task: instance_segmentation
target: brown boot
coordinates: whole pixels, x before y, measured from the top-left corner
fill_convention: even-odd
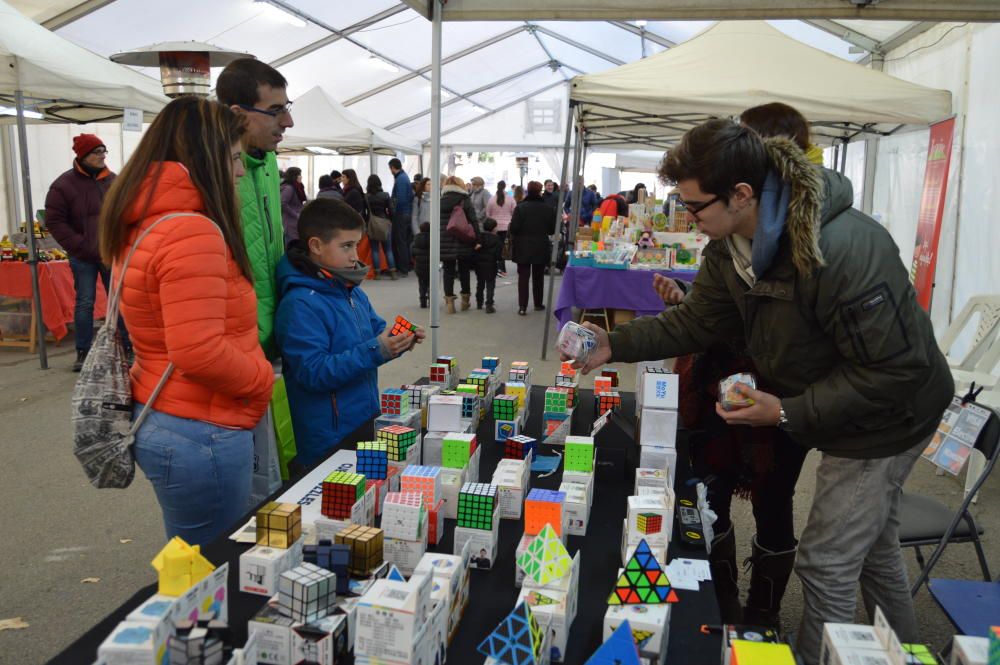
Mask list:
[[[452,295],[451,296],[445,295],[444,297],[445,303],[446,313],[451,314],[455,314],[456,312],[455,304],[456,296]]]
[[[750,586],[744,611],[744,624],[768,627],[780,629],[780,613],[781,601],[793,568],[797,548],[779,552],[770,551],[758,545],[756,535],[752,540],[752,555],[744,564],[752,566]]]
[[[734,528],[732,524],[725,533],[716,536],[712,543],[712,548],[709,557],[709,563],[716,596],[720,611],[721,623],[726,624],[738,624],[743,623],[743,615],[740,603],[738,581],[738,570],[736,562],[736,552]]]
[[[467,293],[461,293],[461,311],[465,311],[471,308],[470,300],[471,294]]]

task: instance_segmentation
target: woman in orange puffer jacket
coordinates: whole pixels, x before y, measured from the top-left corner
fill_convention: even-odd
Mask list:
[[[154,486],[163,514],[168,539],[178,535],[191,544],[208,544],[248,510],[253,467],[252,430],[265,411],[271,395],[273,370],[258,344],[256,304],[249,263],[242,238],[235,182],[242,174],[240,120],[229,108],[195,97],[181,97],[168,104],[157,116],[105,199],[100,222],[100,252],[119,280],[122,263],[140,234],[157,224],[142,240],[130,260],[124,278],[120,311],[132,335],[136,361],[131,371],[136,414],[143,408],[170,365],[174,365],[148,416],[136,434],[134,450],[137,462]]]

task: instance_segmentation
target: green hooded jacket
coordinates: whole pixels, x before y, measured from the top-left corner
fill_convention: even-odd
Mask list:
[[[284,242],[281,212],[279,172],[275,152],[267,152],[261,159],[244,152],[243,158],[246,174],[239,180],[238,191],[241,204],[242,231],[252,268],[257,302],[259,343],[269,359],[277,358],[277,351],[273,337],[274,317],[277,307],[276,268],[284,253]]]
[[[711,343],[727,343],[750,354],[762,379],[781,400],[789,422],[789,434],[799,443],[842,458],[886,458],[913,447],[933,433],[955,389],[948,365],[937,345],[929,317],[917,303],[907,270],[889,233],[874,220],[852,208],[853,194],[850,181],[839,174],[812,166],[790,142],[776,138],[765,141],[773,168],[792,187],[784,230],[773,262],[752,287],[738,274],[728,241],[711,241],[691,290],[682,303],[654,317],[644,317],[617,328],[609,335],[613,361],[631,362],[667,358],[705,350]]]

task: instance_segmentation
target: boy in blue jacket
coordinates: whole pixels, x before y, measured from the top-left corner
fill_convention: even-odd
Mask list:
[[[369,268],[358,261],[357,248],[363,233],[363,219],[350,205],[336,199],[316,199],[302,209],[298,222],[299,240],[292,243],[276,269],[280,299],[275,324],[275,335],[281,354],[298,453],[297,462],[308,467],[329,454],[342,440],[380,412],[377,367],[408,351],[425,337],[422,329],[409,336],[390,336],[386,322],[376,314],[361,286]]]

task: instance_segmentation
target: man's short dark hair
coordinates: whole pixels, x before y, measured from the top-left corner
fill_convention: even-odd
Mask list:
[[[318,237],[325,243],[330,241],[337,232],[361,229],[364,225],[363,219],[353,207],[341,200],[326,198],[317,198],[305,205],[300,213],[297,226],[300,240],[304,243],[308,242],[309,238]]]
[[[335,181],[340,179],[342,175],[340,171],[335,169],[330,172],[330,177]]]
[[[318,180],[318,184],[319,188],[328,188],[333,186],[333,178],[329,175],[321,175]]]
[[[807,119],[796,109],[779,101],[746,109],[740,116],[741,123],[758,132],[763,137],[785,136],[791,139],[804,151],[809,150],[810,142],[810,129]]]
[[[216,83],[216,96],[221,103],[227,106],[237,105],[252,106],[259,101],[258,85],[267,85],[273,88],[282,89],[287,88],[287,82],[283,75],[271,66],[254,58],[241,58],[230,63],[221,73]]]
[[[493,218],[487,217],[484,221],[483,226],[484,230],[491,232],[496,229],[498,225],[497,221]]]
[[[389,167],[397,169],[402,170],[402,165],[401,161],[397,158],[393,158],[389,160]]]
[[[673,184],[686,180],[695,180],[703,192],[718,196],[727,203],[737,183],[745,182],[752,187],[754,197],[759,197],[769,166],[766,149],[759,135],[753,130],[726,119],[717,119],[708,121],[686,132],[676,146],[667,152],[658,169],[658,175],[665,184]]]

